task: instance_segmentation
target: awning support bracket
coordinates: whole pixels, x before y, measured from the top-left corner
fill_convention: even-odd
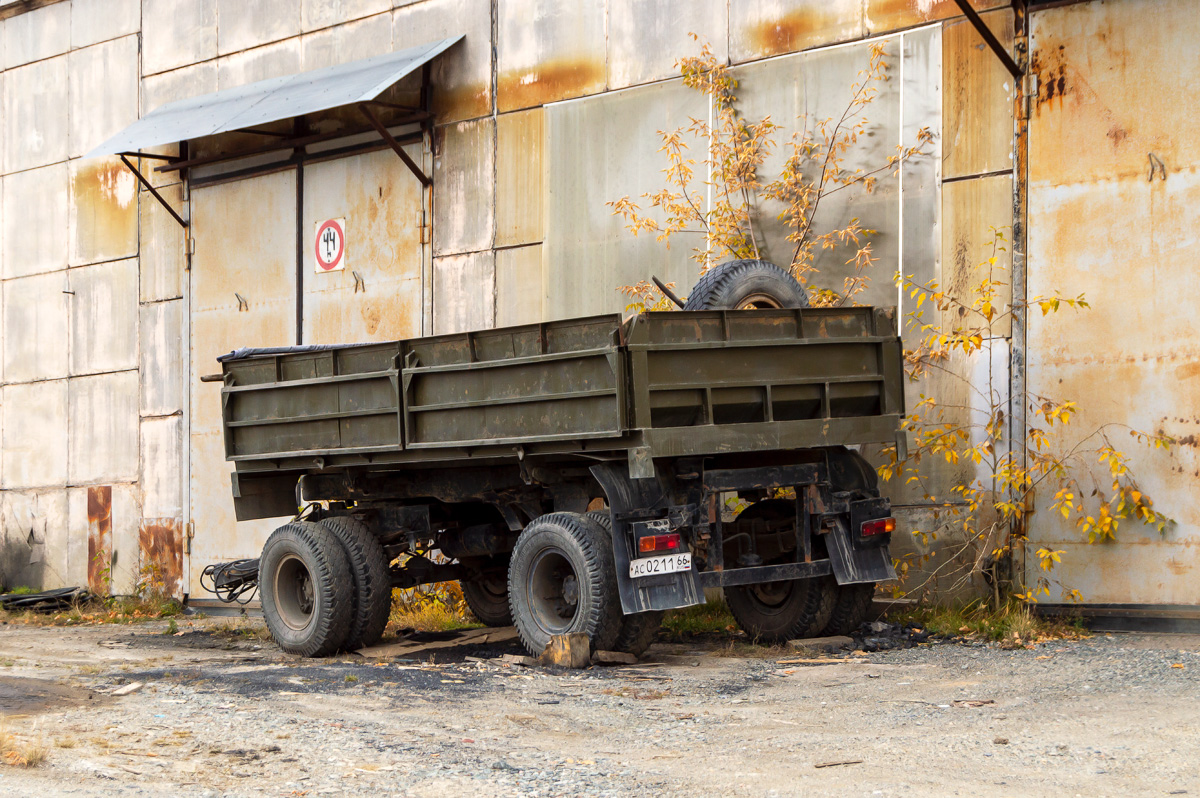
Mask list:
[[[140,172],[133,164],[123,152],[119,157],[125,165],[138,179],[141,183],[152,195],[167,211],[184,230],[188,229],[189,225],[167,202],[151,183]]]
[[[969,0],[955,0],[956,4],[982,38],[1014,78],[1019,82],[1024,73],[1009,53],[983,21],[979,15],[971,6]]]
[[[432,181],[404,150],[387,129],[385,125],[378,119],[366,103],[359,103],[358,107],[387,144],[391,147],[424,187],[431,185]]]

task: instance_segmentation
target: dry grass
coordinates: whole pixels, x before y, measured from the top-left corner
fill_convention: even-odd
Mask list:
[[[263,621],[241,618],[216,622],[208,628],[209,633],[227,640],[244,642],[249,641],[267,641],[271,639],[270,633]]]
[[[1034,614],[1026,603],[1013,601],[995,611],[987,603],[976,601],[958,605],[919,607],[891,611],[886,619],[893,623],[912,624],[938,635],[998,642],[1006,648],[1029,647],[1040,642],[1063,639],[1082,639],[1090,634],[1079,618],[1047,618]]]
[[[419,631],[449,631],[476,628],[482,625],[474,618],[462,597],[461,589],[455,581],[409,590],[394,589],[391,613],[386,633],[393,634],[405,629],[413,629]]]
[[[663,618],[663,628],[671,640],[678,640],[697,635],[717,635],[727,637],[738,634],[738,627],[724,600],[719,600],[699,605],[668,611]]]
[[[174,598],[150,597],[114,597],[105,599],[97,598],[78,603],[68,609],[47,613],[42,613],[26,610],[17,612],[0,609],[0,622],[40,626],[63,626],[105,624],[128,624],[139,623],[177,616],[183,611],[181,605]]]
[[[0,762],[8,766],[29,768],[38,766],[46,760],[49,750],[45,743],[41,739],[33,740],[27,735],[17,733],[8,727],[0,727]]]

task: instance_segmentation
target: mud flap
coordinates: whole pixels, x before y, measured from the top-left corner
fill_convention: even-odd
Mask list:
[[[647,513],[665,512],[667,505],[663,489],[657,478],[631,479],[626,465],[606,463],[590,469],[605,490],[612,512],[613,529],[612,533],[614,564],[623,613],[630,614],[653,610],[664,610],[705,603],[704,592],[696,569],[686,572],[631,578],[629,574],[631,558],[628,516],[632,513]]]
[[[838,518],[834,527],[825,536],[826,545],[835,578],[839,585],[865,583],[875,583],[897,578],[887,544],[865,547],[855,547],[851,538],[851,531],[844,519]]]

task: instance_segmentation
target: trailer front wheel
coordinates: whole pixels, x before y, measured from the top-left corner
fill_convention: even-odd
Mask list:
[[[353,584],[349,562],[340,542],[329,531],[314,523],[294,521],[276,530],[266,541],[260,561],[260,590],[264,619],[274,639],[285,652],[307,657],[324,656],[336,652],[348,635],[354,605]]]
[[[592,520],[576,513],[552,513],[538,517],[523,530],[511,555],[508,584],[511,613],[522,642],[532,655],[540,655],[555,635],[581,633],[588,635],[593,650],[611,649],[621,628],[621,611],[612,554],[604,529]]]

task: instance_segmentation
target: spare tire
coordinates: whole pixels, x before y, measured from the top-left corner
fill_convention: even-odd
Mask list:
[[[760,260],[745,259],[726,262],[712,268],[704,274],[694,287],[684,306],[684,310],[724,310],[782,308],[803,308],[809,306],[807,291],[791,274],[774,264]]]

